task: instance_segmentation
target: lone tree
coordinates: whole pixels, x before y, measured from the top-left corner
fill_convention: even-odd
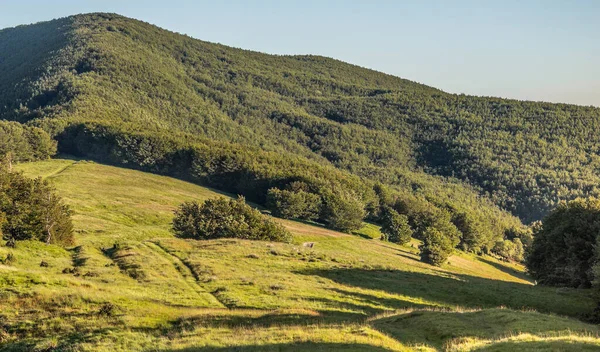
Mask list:
[[[382,223],[381,232],[384,234],[383,239],[394,243],[403,244],[407,244],[411,240],[413,232],[409,224],[408,216],[399,213],[391,208],[387,208],[383,210],[382,218]]]
[[[182,203],[175,212],[175,216],[173,220],[173,229],[178,237],[202,240],[222,238],[238,238],[242,239],[287,242],[291,242],[292,237],[290,232],[280,225],[246,204],[243,196],[236,199],[218,198],[205,201],[202,205],[194,201]]]
[[[71,219],[71,212],[49,183],[40,178],[30,179],[19,173],[9,172],[6,164],[0,167],[0,222],[2,238],[10,244],[23,240],[36,240],[51,244],[70,245],[73,241],[73,227]]]

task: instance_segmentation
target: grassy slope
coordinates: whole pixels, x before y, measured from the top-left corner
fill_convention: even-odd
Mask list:
[[[0,350],[25,350],[50,348],[103,351],[126,350],[159,350],[163,351],[222,350],[237,346],[243,351],[281,350],[372,350],[441,349],[458,350],[479,349],[512,351],[520,348],[591,349],[600,347],[597,327],[564,316],[575,317],[591,309],[594,302],[588,291],[564,290],[532,286],[518,266],[509,266],[490,258],[479,258],[464,254],[454,256],[444,268],[435,268],[418,261],[415,245],[401,247],[365,237],[377,237],[378,228],[368,225],[356,236],[342,234],[311,225],[288,221],[283,221],[295,234],[294,245],[235,240],[189,241],[174,238],[168,229],[172,211],[181,201],[220,196],[217,192],[174,179],[82,161],[53,160],[19,165],[28,176],[39,175],[50,179],[73,208],[77,238],[75,247],[66,249],[35,243],[21,243],[15,250],[0,247],[0,259],[12,252],[15,262],[0,266]],[[97,314],[109,303],[115,307],[110,315]],[[314,250],[303,247],[303,242],[316,242]],[[61,273],[66,268],[73,269],[74,273]],[[43,259],[50,267],[39,267]]]

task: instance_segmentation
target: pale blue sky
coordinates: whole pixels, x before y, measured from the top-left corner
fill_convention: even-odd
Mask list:
[[[114,12],[146,21],[167,29],[212,42],[270,53],[285,54],[317,54],[335,58],[427,84],[450,92],[600,106],[600,0],[497,0],[452,1],[448,0],[378,1],[291,0],[269,1],[99,0],[95,1],[73,0],[0,0],[0,28],[8,27],[88,12]]]

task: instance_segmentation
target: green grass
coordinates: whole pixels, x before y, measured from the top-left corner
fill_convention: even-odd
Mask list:
[[[474,350],[506,351],[544,349],[594,350],[600,344],[597,327],[577,320],[594,307],[595,299],[590,290],[568,290],[534,286],[519,265],[463,253],[457,254],[441,269],[419,262],[416,240],[405,247],[380,241],[377,225],[368,224],[355,235],[347,235],[308,224],[278,219],[294,234],[294,243],[288,244],[225,239],[209,241],[175,239],[169,229],[173,209],[182,201],[222,196],[219,192],[167,177],[76,160],[54,160],[19,165],[27,175],[49,178],[74,211],[76,246],[66,249],[34,242],[20,242],[15,250],[0,246],[0,260],[11,252],[16,260],[9,265],[0,265],[0,351],[55,350],[109,351],[130,350],[165,351],[225,351],[235,347],[240,351],[299,350],[331,351]],[[304,242],[315,242],[314,249],[303,246]],[[50,266],[40,267],[41,260]]]

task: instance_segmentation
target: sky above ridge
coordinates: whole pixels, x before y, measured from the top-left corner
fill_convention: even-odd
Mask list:
[[[198,39],[274,54],[313,54],[331,57],[405,78],[455,93],[600,106],[600,1],[592,0],[454,0],[388,0],[355,1],[319,0],[254,1],[114,0],[0,0],[0,29],[87,12],[113,12],[145,21],[169,30],[187,34]]]

